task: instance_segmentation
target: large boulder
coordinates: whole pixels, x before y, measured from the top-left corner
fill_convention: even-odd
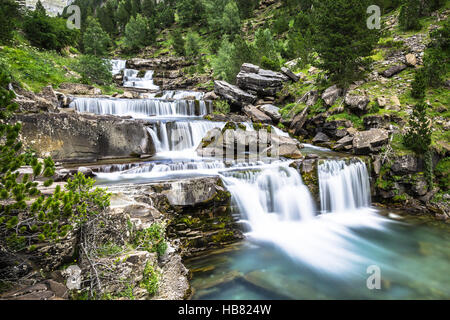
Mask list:
[[[249,151],[251,156],[256,158],[273,157],[282,157],[296,159],[303,157],[300,151],[302,146],[298,141],[289,137],[281,136],[274,133],[267,126],[265,130],[253,131],[248,131],[232,123],[228,123],[223,130],[213,129],[206,135],[197,149],[197,155],[205,157],[231,157],[246,160]]]
[[[244,113],[249,117],[250,117],[253,122],[267,123],[271,123],[272,122],[272,118],[262,111],[256,107],[252,105],[248,105],[243,108]]]
[[[277,107],[271,104],[266,104],[258,107],[258,108],[268,116],[275,122],[279,122],[281,119],[281,115],[279,111],[280,109]]]
[[[318,100],[319,96],[319,94],[317,90],[312,90],[303,95],[303,97],[297,102],[300,103],[304,103],[308,106],[312,106],[315,105]]]
[[[363,113],[367,112],[367,110],[370,100],[367,96],[355,95],[349,93],[349,94],[346,95],[345,100],[345,104],[353,111],[357,113]]]
[[[231,103],[242,107],[243,106],[248,104],[252,104],[256,101],[257,97],[242,90],[238,87],[234,85],[230,84],[225,81],[215,81],[214,83],[215,85],[214,92],[218,95],[231,102]]]
[[[301,112],[294,116],[293,120],[291,122],[290,129],[293,130],[295,135],[300,135],[301,131],[302,130],[305,123],[306,122],[309,109],[309,107],[305,107]]]
[[[388,143],[389,139],[389,131],[382,129],[370,129],[372,130],[358,132],[354,135],[353,144],[353,149],[355,154],[360,154],[362,155],[380,151],[382,146]]]
[[[382,76],[388,78],[389,78],[399,73],[407,68],[407,65],[401,64],[400,65],[396,65],[389,68],[382,73]]]
[[[108,158],[123,158],[144,155],[151,155],[155,153],[155,147],[143,121],[132,121],[113,116],[98,116],[75,114],[65,114],[61,113],[55,114],[42,113],[36,114],[17,115],[13,120],[15,122],[19,121],[22,123],[21,138],[25,146],[37,150],[39,158],[51,156],[54,160],[64,162],[88,162]]]
[[[281,72],[291,79],[292,81],[297,82],[300,80],[300,76],[296,74],[290,69],[286,67],[282,67],[281,70]]]
[[[334,105],[334,104],[338,98],[342,93],[342,89],[339,88],[335,85],[333,85],[325,90],[322,94],[322,98],[327,105],[330,106]]]
[[[237,76],[237,84],[241,89],[246,90],[250,90],[257,93],[260,96],[274,96],[277,92],[281,90],[283,83],[289,80],[287,76],[282,73],[261,69],[257,66],[249,64],[244,64],[241,68],[240,72]]]

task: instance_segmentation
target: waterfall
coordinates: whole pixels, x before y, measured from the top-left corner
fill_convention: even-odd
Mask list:
[[[300,175],[296,170],[285,165],[276,165],[256,171],[234,172],[223,173],[223,179],[225,184],[232,195],[244,219],[248,220],[252,228],[252,232],[266,232],[274,222],[287,221],[297,221],[314,218],[315,214],[315,207],[314,202],[308,188],[304,185]]]
[[[322,213],[351,211],[357,209],[370,207],[371,202],[370,191],[370,184],[367,169],[364,163],[358,159],[352,159],[349,164],[344,160],[327,160],[319,163],[318,170],[319,184],[321,204],[321,209]]]
[[[224,128],[225,123],[221,122],[199,121],[179,121],[175,122],[159,122],[153,125],[153,127],[148,129],[151,136],[155,142],[156,152],[173,151],[194,150],[200,143],[208,131],[214,128]]]
[[[166,117],[187,117],[204,116],[210,112],[210,105],[204,101],[192,100],[184,100],[168,101],[160,99],[125,99],[103,98],[76,98],[69,106],[80,112],[86,112],[98,114],[126,115],[138,118],[145,118],[157,116]]]
[[[112,68],[112,74],[115,75],[119,74],[120,72],[126,68],[126,60],[115,59],[111,59],[113,60],[110,60]]]
[[[138,70],[130,69],[125,69],[124,72],[124,79],[123,86],[125,87],[145,89],[154,90],[159,90],[159,86],[154,85],[153,78],[154,71],[150,70],[146,72],[143,78],[139,77],[138,76],[139,71]]]

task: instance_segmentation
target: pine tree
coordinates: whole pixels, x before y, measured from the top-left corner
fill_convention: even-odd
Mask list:
[[[147,19],[142,16],[143,15],[137,14],[136,18],[132,17],[126,26],[125,31],[124,43],[127,48],[134,51],[144,47],[154,41],[155,37],[154,38],[155,32],[152,25],[148,23]],[[149,29],[152,28],[152,30]]]
[[[194,24],[202,19],[203,11],[203,5],[201,0],[179,0],[176,5],[178,15],[181,26],[189,26]]]
[[[107,33],[103,31],[98,20],[90,16],[87,21],[87,27],[85,32],[83,36],[83,40],[84,52],[87,54],[98,56],[105,56],[107,52],[107,49],[110,43],[110,39]]]
[[[234,0],[230,0],[227,4],[224,9],[224,10],[221,22],[221,29],[222,29],[224,33],[231,35],[233,38],[234,34],[235,34],[239,32],[241,25],[241,21],[240,19],[238,6]]]
[[[124,0],[123,0],[119,2],[118,8],[116,12],[116,18],[118,22],[120,30],[124,30],[129,20],[131,15],[127,8],[127,2]]]
[[[185,48],[186,55],[191,58],[194,58],[198,56],[200,51],[200,38],[198,34],[194,32],[189,32],[186,37]]]
[[[419,20],[421,13],[421,0],[405,0],[405,3],[402,5],[399,16],[399,25],[401,29],[406,31],[411,30],[420,30],[421,26]]]
[[[320,60],[317,64],[318,67],[329,72],[332,78],[344,86],[348,85],[355,77],[360,76],[359,68],[364,64],[364,58],[370,56],[379,38],[379,34],[378,30],[371,30],[366,27],[367,16],[366,11],[371,1],[363,0],[316,0],[314,3],[314,22],[315,32],[314,36],[315,48],[319,56]]]
[[[409,121],[409,129],[403,138],[404,145],[418,154],[421,155],[428,151],[431,144],[431,137],[432,133],[431,126],[431,122],[427,115],[427,104],[422,102],[415,105]]]
[[[178,55],[184,56],[185,54],[185,41],[179,29],[175,29],[173,33],[172,34],[172,46],[175,51]]]
[[[16,21],[19,16],[19,8],[17,3],[13,0],[2,0],[0,3],[0,43],[6,42],[12,39],[12,35],[17,21]]]

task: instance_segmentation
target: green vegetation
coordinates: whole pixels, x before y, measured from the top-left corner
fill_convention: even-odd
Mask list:
[[[153,223],[150,228],[140,231],[136,231],[134,237],[133,245],[137,248],[151,252],[156,252],[160,258],[166,251],[168,246],[165,240],[165,227],[157,223]]]
[[[64,192],[58,184],[55,189],[54,193],[48,196],[41,195],[36,180],[39,176],[45,178],[44,186],[50,186],[54,183],[51,178],[56,171],[52,159],[48,158],[43,161],[38,160],[34,154],[23,150],[18,138],[21,127],[20,123],[14,124],[7,123],[18,107],[10,101],[14,98],[14,93],[6,88],[11,79],[6,69],[0,67],[0,134],[2,135],[0,153],[0,196],[3,203],[0,209],[0,241],[13,251],[34,250],[39,243],[59,241],[67,236],[70,231],[77,228],[104,209],[109,206],[109,195],[105,190],[97,188],[93,190],[94,181],[79,173],[72,179],[68,179]],[[25,174],[19,179],[18,169],[24,165],[30,165],[33,170],[33,174]]]
[[[146,289],[149,295],[153,295],[157,293],[159,286],[159,276],[157,272],[152,265],[148,262],[147,261],[143,274],[143,279],[140,284],[141,288],[142,288]]]
[[[86,84],[95,83],[99,85],[107,85],[112,83],[111,65],[109,61],[99,58],[95,56],[85,55],[80,58],[77,65],[76,64],[75,69],[82,76],[81,81]]]

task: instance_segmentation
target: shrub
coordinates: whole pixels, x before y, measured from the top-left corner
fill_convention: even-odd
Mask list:
[[[404,4],[402,5],[399,16],[399,25],[401,29],[406,31],[411,30],[421,30],[421,25],[419,20],[421,12],[421,0],[406,0]]]
[[[14,29],[16,25],[16,21],[19,16],[18,5],[16,1],[12,0],[2,0],[0,3],[0,43],[4,43],[12,39]]]
[[[148,293],[148,294],[153,295],[157,293],[159,286],[159,276],[157,272],[155,271],[153,266],[148,262],[147,263],[144,269],[143,275],[143,279],[140,284],[141,288],[146,289]]]
[[[95,56],[85,55],[80,58],[75,68],[77,72],[79,72],[82,77],[81,81],[86,84],[93,84],[104,85],[111,84],[112,82],[111,63],[107,60],[102,59]]]
[[[166,251],[168,246],[165,240],[165,228],[161,224],[153,223],[150,228],[140,231],[136,231],[133,243],[135,247],[145,250],[149,252],[156,252],[160,258]]]
[[[427,110],[428,106],[423,102],[414,106],[414,109],[409,121],[409,125],[410,127],[406,134],[403,136],[404,145],[418,154],[421,155],[428,151],[431,144],[431,135],[432,133],[430,125],[431,123],[427,116]]]
[[[172,34],[172,38],[171,40],[172,46],[175,52],[179,55],[184,56],[185,54],[185,41],[181,33],[177,28]]]
[[[229,103],[225,100],[217,100],[215,101],[214,102],[214,112],[220,114],[228,114],[230,111],[230,107]]]

